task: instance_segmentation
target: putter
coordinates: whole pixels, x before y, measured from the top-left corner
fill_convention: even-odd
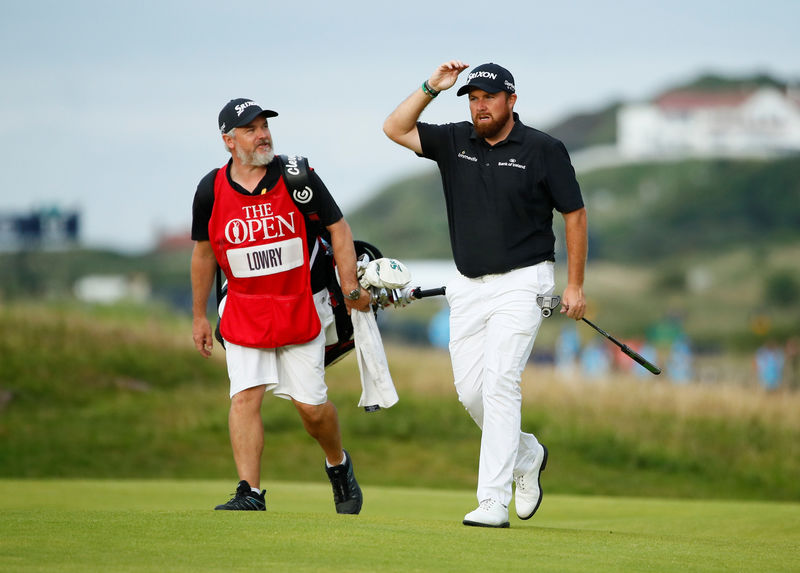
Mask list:
[[[612,336],[584,317],[582,320],[607,339],[619,347],[621,351],[653,374],[658,376],[662,370],[647,360],[628,346],[622,343]],[[542,309],[542,314],[543,318],[547,318],[552,315],[552,310],[558,307],[561,301],[561,297],[557,295],[537,295],[536,300],[537,305]]]

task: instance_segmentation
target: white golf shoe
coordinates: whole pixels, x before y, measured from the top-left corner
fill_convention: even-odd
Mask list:
[[[464,516],[463,525],[485,527],[505,528],[509,527],[508,513],[508,509],[498,501],[493,499],[487,499],[480,502],[479,507]]]
[[[527,473],[520,475],[515,475],[514,480],[516,484],[515,501],[515,507],[518,517],[523,520],[530,519],[538,509],[542,499],[542,491],[540,481],[541,472],[545,469],[548,457],[548,450],[544,445],[540,444],[541,450],[535,461],[533,466]]]

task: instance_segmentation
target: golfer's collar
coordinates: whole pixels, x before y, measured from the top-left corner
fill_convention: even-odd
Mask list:
[[[523,130],[525,126],[520,120],[517,112],[512,112],[512,116],[514,120],[514,124],[508,137],[502,141],[497,143],[493,147],[504,144],[508,142],[522,143],[524,139]],[[483,141],[485,143],[484,139],[477,135],[475,131],[474,125],[471,125],[470,139]]]

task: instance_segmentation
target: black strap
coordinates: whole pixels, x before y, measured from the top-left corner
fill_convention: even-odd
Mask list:
[[[313,198],[313,189],[310,188],[309,167],[307,158],[300,156],[289,156],[282,154],[280,158],[283,169],[283,175],[288,187],[293,200],[303,213],[308,213],[308,206]]]
[[[216,274],[216,285],[217,313],[222,300],[225,294],[225,292],[222,287],[222,271],[217,263]],[[215,328],[214,335],[218,342],[225,348],[225,343],[220,331],[221,317],[218,316]]]
[[[222,289],[222,272],[219,264],[217,264],[216,271],[216,292],[217,308],[221,303],[223,294]]]

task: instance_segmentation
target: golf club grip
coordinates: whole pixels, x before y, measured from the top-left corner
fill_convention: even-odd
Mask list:
[[[434,296],[440,296],[444,295],[446,291],[446,287],[441,287],[430,289],[421,289],[421,287],[418,287],[412,290],[412,295],[415,299],[419,299]]]
[[[623,353],[624,353],[655,375],[661,374],[661,370],[656,366],[651,363],[639,354],[626,345],[622,344],[620,347]]]

